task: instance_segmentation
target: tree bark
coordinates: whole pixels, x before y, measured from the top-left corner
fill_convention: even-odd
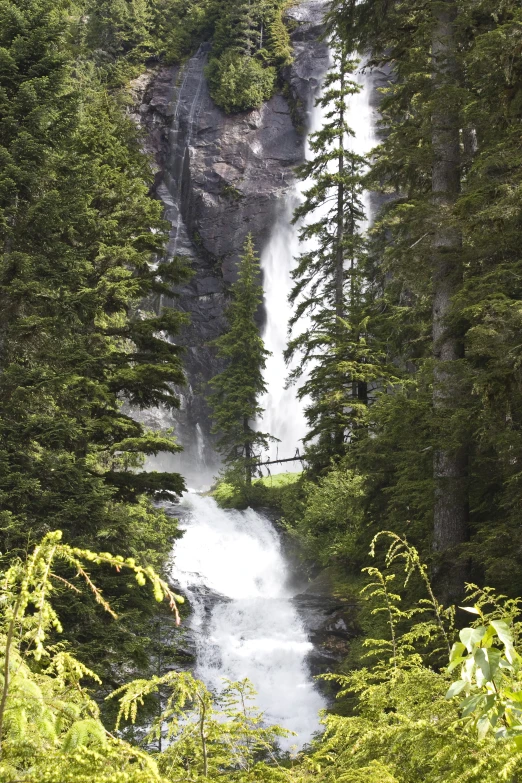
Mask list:
[[[249,441],[245,441],[244,447],[245,457],[245,479],[247,486],[251,486],[252,482],[252,472],[253,468],[252,463],[252,453],[251,444]],[[249,426],[249,419],[245,416],[243,420],[243,430],[245,435],[248,435],[250,429]]]
[[[345,217],[344,213],[345,199],[345,189],[343,180],[345,168],[344,130],[345,120],[344,92],[345,84],[345,66],[343,53],[340,69],[340,93],[342,97],[340,101],[339,120],[339,140],[338,171],[339,179],[337,191],[337,221],[336,244],[335,283],[335,307],[337,319],[344,317],[344,233]],[[337,322],[337,331],[342,327]]]
[[[461,179],[460,134],[459,112],[455,94],[450,93],[459,83],[459,71],[456,53],[456,0],[435,0],[432,4],[434,17],[434,30],[432,47],[434,102],[432,121],[433,170],[432,193],[435,216],[435,224],[432,245],[433,281],[433,347],[434,369],[433,403],[435,416],[443,422],[448,420],[459,404],[458,364],[464,354],[462,335],[456,333],[448,321],[454,297],[461,285],[463,274],[461,233],[454,219],[454,207],[460,191]],[[451,555],[453,550],[467,540],[468,518],[467,481],[467,452],[465,442],[447,447],[443,442],[438,444],[434,456],[434,550],[441,555],[441,564],[437,578],[441,586],[440,591],[446,601],[454,600],[462,590],[466,568]]]

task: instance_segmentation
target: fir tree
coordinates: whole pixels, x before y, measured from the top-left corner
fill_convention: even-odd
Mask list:
[[[214,431],[219,435],[218,446],[228,465],[240,466],[245,477],[247,485],[251,483],[255,463],[259,456],[259,450],[267,447],[271,436],[255,429],[255,420],[264,412],[258,400],[267,390],[263,376],[268,352],[265,348],[256,321],[256,314],[262,301],[262,292],[258,259],[255,252],[252,235],[248,235],[244,247],[244,254],[240,260],[237,280],[232,286],[232,300],[227,312],[228,330],[213,343],[218,348],[218,356],[226,361],[227,365],[224,371],[212,379],[211,384],[213,391],[209,399],[213,411]]]
[[[146,311],[143,301],[168,290],[185,275],[178,260],[157,264],[165,239],[161,204],[148,194],[153,175],[141,149],[136,129],[118,102],[87,69],[76,68],[69,44],[70,20],[61,5],[44,0],[29,4],[10,0],[1,4],[0,44],[6,56],[1,75],[0,155],[5,164],[0,171],[0,508],[2,552],[15,552],[49,529],[60,526],[68,543],[91,548],[103,536],[106,551],[118,548],[130,557],[141,551],[152,565],[163,566],[177,529],[148,499],[177,497],[185,488],[181,475],[143,472],[144,454],[180,450],[172,436],[149,433],[124,410],[123,402],[139,408],[160,404],[175,408],[179,402],[171,387],[184,381],[180,350],[162,335],[175,333],[182,319],[173,309],[157,315]],[[141,653],[146,629],[142,600],[136,592],[117,600],[129,623],[145,630],[128,646],[128,626],[107,642],[106,631],[88,601],[68,600],[67,635],[81,645],[84,658],[104,666]],[[106,576],[101,580],[108,596],[123,592]]]
[[[271,97],[276,85],[277,69],[291,62],[291,51],[289,35],[283,17],[284,3],[279,0],[263,0],[259,3],[252,0],[234,0],[227,2],[219,15],[214,36],[212,54],[207,71],[212,98],[229,113],[256,108]]]
[[[305,440],[310,446],[310,455],[323,466],[344,453],[348,441],[354,439],[364,418],[368,399],[368,384],[380,376],[380,371],[371,352],[365,313],[364,272],[366,249],[361,227],[364,217],[362,194],[366,161],[350,149],[350,138],[354,135],[346,121],[347,101],[361,89],[351,77],[358,63],[351,59],[345,46],[338,39],[333,44],[334,66],[325,79],[324,93],[317,103],[325,110],[325,123],[321,130],[311,135],[310,146],[314,157],[300,169],[300,177],[306,181],[311,180],[302,205],[296,209],[294,221],[306,220],[299,237],[311,247],[300,258],[293,275],[295,283],[290,297],[296,308],[290,326],[308,321],[305,330],[290,340],[287,352],[287,359],[299,354],[303,360],[291,374],[292,382],[304,377],[298,396],[311,400],[306,412],[310,428]]]

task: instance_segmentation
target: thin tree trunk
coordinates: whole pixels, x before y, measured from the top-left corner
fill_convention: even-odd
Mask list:
[[[457,374],[457,364],[463,357],[463,339],[448,323],[452,302],[462,283],[462,236],[454,221],[454,207],[460,191],[461,164],[460,155],[459,110],[449,90],[458,85],[459,79],[455,36],[456,0],[435,0],[432,4],[435,22],[433,41],[433,68],[434,108],[432,121],[433,171],[432,189],[435,212],[435,226],[432,245],[433,277],[433,340],[434,374],[433,404],[436,417],[443,421],[448,419],[457,407],[460,393]],[[465,443],[451,447],[439,444],[434,456],[435,501],[434,506],[434,548],[436,552],[447,553],[446,566],[440,571],[439,580],[445,600],[454,600],[463,587],[464,569],[451,556],[451,550],[466,541],[468,522],[467,483],[467,457]]]
[[[245,455],[245,478],[247,486],[251,486],[252,482],[252,452],[251,445],[249,441],[245,441],[244,447]],[[243,430],[245,435],[249,435],[248,434],[250,430],[249,425],[249,419],[245,416],[243,420]]]
[[[337,319],[344,317],[344,232],[345,218],[344,213],[345,191],[343,179],[345,168],[345,159],[344,136],[345,115],[344,98],[342,96],[340,103],[339,126],[340,124],[339,139],[338,172],[339,180],[337,191],[337,221],[336,244],[335,283],[335,307]],[[345,74],[344,55],[340,72],[340,94],[344,97],[345,79]],[[338,331],[341,324],[337,323]]]
[[[203,698],[198,694],[198,698],[200,702],[201,707],[200,718],[200,736],[202,745],[203,765],[203,773],[204,777],[208,777],[208,761],[207,738],[205,731],[206,711],[206,704]]]
[[[345,170],[345,144],[344,140],[345,108],[344,99],[345,75],[344,52],[340,64],[340,92],[341,96],[339,111],[339,145],[337,171],[339,178],[337,189],[337,218],[335,254],[335,314],[336,350],[340,350],[342,343],[342,326],[339,320],[345,316],[344,287],[345,278],[344,257],[345,217],[344,213],[345,201],[345,188],[343,179]],[[334,441],[337,450],[342,450],[345,440],[345,434],[344,429],[340,423],[336,421],[334,435]]]

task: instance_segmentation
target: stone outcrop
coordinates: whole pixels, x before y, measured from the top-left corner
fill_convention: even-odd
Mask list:
[[[195,274],[188,285],[176,293],[176,305],[191,315],[191,323],[179,338],[186,349],[185,362],[188,384],[182,391],[182,409],[176,416],[176,430],[184,447],[183,464],[186,473],[191,461],[200,469],[206,464],[211,472],[214,457],[208,412],[204,394],[209,379],[221,369],[209,342],[223,332],[228,287],[234,279],[237,262],[247,233],[253,233],[256,247],[261,251],[294,183],[294,169],[304,158],[306,116],[328,62],[328,48],[319,38],[325,5],[324,0],[307,0],[289,10],[294,30],[294,63],[285,70],[286,88],[259,109],[235,115],[227,115],[215,105],[210,97],[205,77],[209,46],[204,44],[184,66],[161,67],[143,76],[134,83],[139,122],[146,132],[145,146],[153,158],[156,172],[155,192],[165,205],[165,216],[171,225],[168,256],[181,255],[189,257]],[[151,411],[147,416],[152,425],[165,425],[163,413]]]
[[[312,674],[316,675],[335,670],[348,654],[351,641],[361,633],[357,623],[357,604],[352,598],[337,596],[333,589],[328,571],[324,571],[293,599],[297,607],[314,648],[308,659]]]

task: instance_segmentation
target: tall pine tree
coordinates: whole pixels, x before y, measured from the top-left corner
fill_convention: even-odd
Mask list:
[[[218,356],[226,361],[226,368],[210,381],[213,391],[209,398],[213,412],[214,432],[219,435],[218,447],[228,465],[240,467],[247,485],[251,484],[255,464],[262,450],[267,448],[271,435],[255,430],[255,422],[263,412],[258,399],[267,391],[263,375],[269,352],[265,349],[256,320],[256,314],[262,301],[262,290],[259,265],[254,247],[252,235],[248,235],[245,242],[243,255],[240,260],[237,280],[232,286],[231,294],[232,300],[227,312],[228,330],[213,343],[217,348]]]
[[[291,374],[291,381],[301,381],[299,397],[310,399],[306,414],[310,429],[305,440],[309,448],[309,458],[324,468],[332,458],[342,456],[364,420],[368,397],[368,385],[379,377],[380,371],[371,352],[367,331],[364,284],[366,245],[361,226],[364,220],[362,193],[366,160],[351,149],[350,138],[354,135],[347,123],[348,100],[362,89],[351,77],[357,65],[342,42],[333,39],[333,67],[325,78],[323,95],[317,101],[326,114],[323,127],[309,138],[313,158],[300,168],[300,178],[309,183],[304,201],[296,210],[294,221],[305,221],[300,233],[301,241],[308,244],[308,248],[301,256],[293,273],[295,283],[290,297],[296,308],[290,326],[305,324],[304,330],[290,341],[286,354],[287,359],[297,356],[303,357]]]

